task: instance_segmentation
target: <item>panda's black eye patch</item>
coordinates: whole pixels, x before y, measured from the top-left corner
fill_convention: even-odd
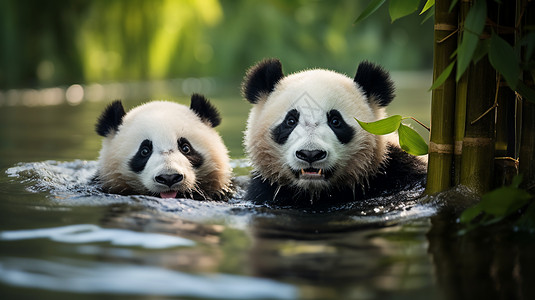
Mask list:
[[[338,110],[330,110],[327,114],[328,125],[335,134],[339,141],[343,144],[349,143],[352,139],[354,134],[354,129],[347,124]]]
[[[272,129],[272,137],[275,142],[282,145],[286,142],[292,132],[295,128],[297,126],[300,114],[298,110],[292,108],[286,115],[283,121],[278,125]]]
[[[143,171],[151,155],[153,150],[153,146],[151,141],[147,139],[140,144],[140,145],[135,155],[130,159],[129,164],[131,170],[136,173],[139,173]]]
[[[190,161],[191,165],[195,168],[199,168],[204,162],[204,158],[201,153],[200,153],[194,149],[194,148],[188,140],[187,138],[181,137],[178,141],[178,147],[182,154]]]

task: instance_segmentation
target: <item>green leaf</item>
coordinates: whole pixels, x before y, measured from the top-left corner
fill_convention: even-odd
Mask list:
[[[482,201],[478,204],[485,213],[498,217],[505,217],[516,211],[528,203],[532,196],[527,191],[509,186],[505,187],[502,187],[492,191],[482,196]]]
[[[452,59],[457,56],[458,50],[458,48],[455,48],[455,49],[452,53],[449,58]]]
[[[457,67],[456,80],[457,82],[469,66],[475,51],[485,24],[487,10],[486,1],[484,0],[478,0],[473,7],[471,7],[467,15],[464,25],[464,30],[462,40],[458,50],[458,60]]]
[[[354,23],[357,23],[365,19],[373,13],[381,6],[387,1],[385,0],[372,0],[364,10],[355,21]]]
[[[436,79],[432,86],[431,86],[429,90],[431,90],[435,89],[440,86],[444,83],[451,73],[453,69],[455,62],[455,61],[451,63],[450,63]]]
[[[526,62],[529,61],[533,54],[533,52],[535,48],[535,32],[531,32],[522,38],[520,44],[525,44],[526,46],[524,55],[524,59]]]
[[[488,54],[490,45],[490,40],[486,39],[484,40],[480,40],[478,44],[477,45],[476,49],[474,52],[472,60],[475,64],[476,63],[486,55]]]
[[[523,175],[521,174],[519,174],[515,176],[514,177],[512,180],[511,187],[519,188],[519,187],[523,180]]]
[[[400,124],[399,129],[398,127],[399,143],[403,150],[412,155],[424,155],[428,153],[428,146],[423,138],[414,130],[406,125]]]
[[[428,20],[435,15],[435,10],[431,10],[427,12],[422,21],[420,24],[421,25],[423,24]]]
[[[457,4],[458,0],[453,0],[450,5],[449,10],[449,12],[451,12],[455,6]]]
[[[395,115],[373,122],[362,122],[355,118],[355,119],[360,125],[363,129],[370,133],[378,135],[383,135],[391,133],[397,130],[401,123],[402,117],[399,115]]]
[[[435,0],[427,0],[427,1],[424,6],[421,12],[420,11],[420,15],[421,15],[425,12],[435,4]]]
[[[468,208],[464,210],[462,214],[460,215],[459,220],[462,223],[469,223],[471,222],[478,216],[482,213],[482,211],[478,204]]]
[[[526,99],[534,104],[535,102],[535,90],[534,90],[526,85],[524,82],[520,81],[517,83],[516,90],[524,99]]]
[[[490,40],[489,59],[492,66],[500,73],[501,73],[507,82],[511,89],[516,89],[519,77],[520,71],[519,60],[512,46],[499,36],[495,33],[493,33]]]
[[[398,19],[417,11],[420,0],[390,0],[389,5],[389,11],[391,19],[391,23]]]

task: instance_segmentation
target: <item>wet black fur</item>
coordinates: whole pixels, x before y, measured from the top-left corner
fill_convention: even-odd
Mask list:
[[[203,121],[209,123],[213,127],[218,126],[221,122],[221,118],[219,113],[217,109],[203,96],[199,94],[193,94],[191,97],[190,109],[196,113]]]
[[[273,92],[275,86],[284,76],[282,70],[282,63],[277,59],[265,59],[249,69],[246,74],[242,86],[242,95],[251,103],[256,104],[261,96]]]
[[[376,175],[369,177],[369,184],[363,187],[357,186],[354,191],[349,183],[345,188],[334,190],[324,191],[314,197],[308,192],[298,188],[290,186],[280,186],[280,190],[277,192],[279,185],[276,183],[272,185],[268,181],[261,178],[258,174],[254,174],[247,191],[245,199],[250,200],[258,204],[265,204],[269,206],[280,207],[303,208],[327,208],[337,204],[341,204],[354,201],[359,201],[379,197],[383,197],[393,195],[403,191],[411,190],[424,186],[426,178],[426,164],[415,157],[406,153],[398,147],[390,144],[388,148],[389,153],[387,161],[384,167]]]
[[[369,101],[373,101],[382,106],[386,106],[394,99],[394,85],[388,72],[381,67],[365,60],[359,64],[354,80],[362,89]]]
[[[117,131],[119,127],[122,123],[122,119],[126,113],[122,104],[120,100],[116,100],[107,106],[103,112],[98,119],[95,129],[98,134],[104,137],[108,136],[109,134]]]

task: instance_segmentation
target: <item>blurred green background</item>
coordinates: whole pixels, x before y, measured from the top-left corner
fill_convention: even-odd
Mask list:
[[[328,68],[353,77],[359,61],[368,60],[381,64],[391,72],[397,87],[397,98],[388,109],[389,113],[415,117],[429,124],[429,107],[433,40],[432,19],[421,24],[423,18],[416,15],[391,22],[386,5],[364,21],[354,26],[355,20],[369,1],[293,1],[279,0],[259,1],[237,0],[72,0],[66,1],[0,0],[0,134],[4,137],[0,143],[0,151],[6,164],[19,161],[34,161],[41,158],[58,159],[96,159],[101,140],[93,131],[93,125],[104,105],[115,99],[123,99],[127,109],[152,99],[174,100],[187,104],[191,93],[198,92],[209,96],[223,113],[223,124],[218,128],[230,150],[232,157],[243,157],[241,141],[249,104],[240,97],[240,84],[247,68],[266,57],[276,57],[282,61],[285,74],[309,68]],[[422,127],[414,126],[426,138],[428,134]]]
[[[428,69],[432,68],[432,20],[420,25],[422,19],[412,16],[399,20],[392,24],[385,7],[357,26],[353,22],[369,1],[292,1],[282,0],[260,1],[238,0],[150,0],[72,0],[68,1],[2,0],[0,4],[0,88],[45,87],[78,83],[143,80],[191,77],[213,77],[231,80],[240,80],[248,66],[265,57],[279,57],[283,62],[286,73],[312,67],[325,67],[350,74],[354,72],[358,61],[366,59],[380,63],[390,70],[407,70]]]

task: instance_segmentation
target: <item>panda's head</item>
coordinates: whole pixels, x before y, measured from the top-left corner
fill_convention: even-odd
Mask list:
[[[216,109],[202,95],[192,95],[190,107],[171,102],[153,101],[137,107],[126,113],[120,101],[115,101],[106,108],[98,120],[96,127],[97,133],[105,138],[100,153],[97,178],[102,184],[104,189],[112,193],[125,194],[141,194],[159,196],[163,198],[188,197],[196,195],[206,198],[218,198],[229,191],[231,172],[227,150],[218,134],[213,128],[219,124],[221,119]]]
[[[386,141],[380,136],[373,135],[363,130],[354,119],[369,122],[384,117],[384,107],[393,100],[393,84],[387,72],[380,67],[368,62],[361,62],[353,79],[338,73],[322,69],[308,70],[284,76],[280,61],[273,59],[261,61],[247,72],[242,87],[242,93],[247,100],[254,104],[249,115],[244,141],[247,153],[252,162],[253,167],[259,176],[273,184],[292,186],[312,192],[326,190],[343,186],[355,186],[366,182],[369,177],[376,173],[383,163],[386,150]]]

